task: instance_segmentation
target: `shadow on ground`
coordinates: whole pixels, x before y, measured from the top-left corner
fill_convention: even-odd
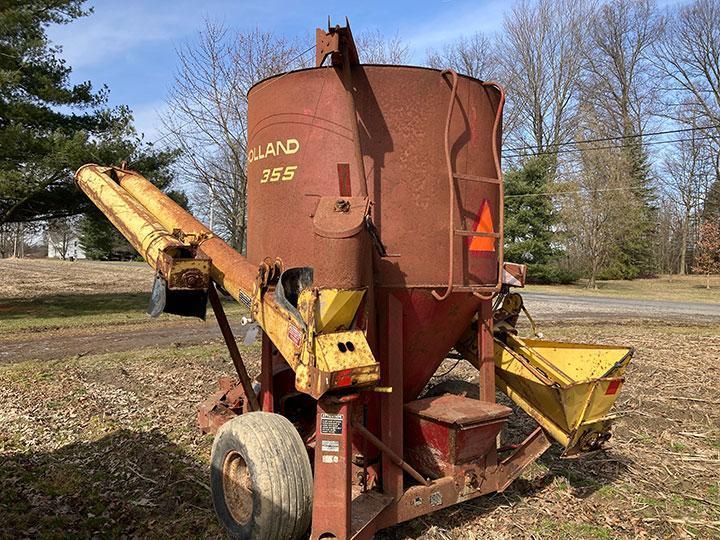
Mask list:
[[[633,460],[613,452],[599,452],[576,459],[569,460],[560,458],[563,448],[555,442],[538,460],[540,471],[514,481],[505,492],[483,496],[472,500],[385,530],[377,535],[378,540],[403,540],[407,538],[431,538],[434,527],[446,529],[449,522],[455,527],[462,529],[477,518],[491,513],[500,506],[514,506],[528,499],[540,496],[545,489],[561,480],[563,488],[574,498],[585,499],[604,486],[612,484],[617,478],[629,473],[628,468]],[[506,396],[497,392],[497,402],[514,409],[503,435],[503,444],[520,443],[538,424]],[[459,394],[474,398],[478,398],[478,383],[458,379],[447,379],[428,390],[427,395],[439,395],[446,392]]]
[[[208,473],[205,465],[198,462],[161,433],[120,430],[93,442],[70,444],[52,452],[36,452],[5,454],[0,475],[0,537],[9,538],[114,538],[119,537],[168,538],[221,537],[212,507],[211,498],[206,486]]]

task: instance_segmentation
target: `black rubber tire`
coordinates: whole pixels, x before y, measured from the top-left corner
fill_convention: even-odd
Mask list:
[[[226,529],[230,538],[237,540],[295,540],[305,535],[311,523],[313,478],[307,451],[297,431],[290,421],[280,415],[262,412],[253,412],[241,415],[225,423],[216,434],[211,453],[211,488],[214,507],[221,523]],[[225,483],[232,486],[243,485],[242,489],[226,490]]]

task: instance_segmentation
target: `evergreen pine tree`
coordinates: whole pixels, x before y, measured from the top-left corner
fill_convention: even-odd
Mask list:
[[[538,282],[567,281],[571,277],[561,275],[555,263],[557,250],[553,245],[554,232],[553,228],[556,223],[557,216],[551,197],[546,195],[550,190],[550,179],[554,162],[552,158],[547,156],[535,156],[527,159],[520,168],[507,171],[504,180],[505,204],[505,222],[504,226],[505,246],[505,260],[528,265],[528,280]]]
[[[0,222],[41,220],[78,214],[92,206],[73,184],[73,173],[81,165],[88,162],[107,164],[128,160],[132,167],[162,181],[175,154],[171,152],[157,152],[149,145],[142,145],[132,126],[132,116],[126,107],[107,109],[107,87],[95,92],[90,82],[72,85],[69,81],[71,69],[60,56],[61,49],[49,42],[45,31],[49,24],[66,24],[91,12],[83,8],[84,0],[8,0],[0,3]]]

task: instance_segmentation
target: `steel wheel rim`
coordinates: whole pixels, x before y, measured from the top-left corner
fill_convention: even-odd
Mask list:
[[[252,482],[247,465],[244,459],[238,452],[233,451],[226,454],[223,466],[223,492],[225,503],[232,518],[241,526],[249,522],[252,516],[253,508],[253,499]]]

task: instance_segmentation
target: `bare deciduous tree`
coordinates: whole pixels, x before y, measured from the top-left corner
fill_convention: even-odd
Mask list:
[[[197,41],[182,46],[177,50],[179,67],[168,101],[169,109],[163,120],[169,142],[183,152],[178,161],[180,177],[194,188],[190,190],[193,209],[234,247],[242,251],[245,246],[246,210],[247,92],[252,85],[265,78],[288,70],[306,65],[308,51],[293,40],[267,32],[258,31],[236,32],[222,24],[206,21]]]
[[[680,210],[679,221],[679,274],[684,275],[688,269],[688,253],[692,226],[704,204],[704,197],[708,190],[711,177],[710,165],[706,157],[707,147],[695,132],[690,138],[678,140],[673,151],[665,155],[661,181],[675,201]]]
[[[703,128],[703,133],[712,139],[711,149],[713,156],[715,182],[720,183],[720,0],[696,0],[687,4],[676,7],[669,21],[665,38],[655,46],[656,62],[663,71],[672,86],[668,90],[669,103],[665,115],[690,126]]]
[[[681,107],[685,113],[685,117],[693,118],[698,125],[715,126],[716,130],[709,130],[720,139],[720,78],[720,0],[696,0],[688,4],[679,6],[669,21],[665,39],[657,44],[655,48],[658,63],[672,83],[674,92],[679,92],[682,99]]]
[[[0,224],[0,258],[10,257],[17,258],[21,258],[25,256],[25,249],[28,245],[28,242],[32,235],[36,232],[37,224],[31,222],[27,223],[21,222],[7,222]]]
[[[635,212],[635,201],[627,196],[628,182],[624,175],[623,158],[619,148],[583,152],[580,161],[581,168],[576,175],[575,185],[577,189],[565,202],[563,212],[569,230],[574,233],[569,242],[571,255],[585,271],[589,278],[588,288],[596,288],[598,276],[611,257]]]
[[[681,214],[678,210],[678,206],[674,198],[665,196],[661,198],[658,206],[657,233],[657,254],[660,272],[668,275],[670,282],[680,262],[680,250],[677,240],[680,234]]]
[[[606,120],[608,133],[618,136],[633,136],[642,135],[646,123],[653,118],[658,109],[658,88],[661,83],[650,56],[653,46],[662,38],[664,23],[650,0],[612,0],[595,10],[588,25],[588,39],[585,58],[582,99],[592,103],[599,116]]]
[[[387,36],[378,29],[363,32],[354,37],[361,63],[378,64],[407,64],[410,59],[410,51],[409,47],[400,37],[398,33],[390,36]]]
[[[77,218],[60,218],[47,222],[46,233],[48,245],[52,245],[55,252],[63,261],[67,258],[73,245],[77,238]]]
[[[710,275],[714,273],[720,273],[720,223],[707,221],[701,226],[700,237],[698,243],[699,253],[696,259],[694,267],[695,271],[706,275],[706,288],[710,290]]]
[[[440,50],[429,50],[427,54],[427,64],[436,69],[452,68],[459,73],[465,74],[483,80],[492,80],[498,78],[499,72],[498,60],[493,41],[482,33],[476,33],[469,37],[462,37],[453,43],[445,44]]]
[[[587,16],[586,3],[582,0],[539,0],[535,2],[520,0],[506,16],[504,23],[504,33],[499,40],[498,56],[502,65],[503,77],[508,93],[508,108],[509,124],[512,128],[509,139],[516,144],[529,146],[526,153],[535,154],[555,150],[557,144],[569,139],[575,128],[574,121],[577,105],[577,83],[581,72],[584,34],[583,30]]]

